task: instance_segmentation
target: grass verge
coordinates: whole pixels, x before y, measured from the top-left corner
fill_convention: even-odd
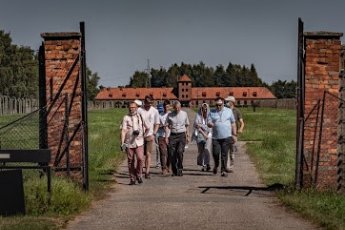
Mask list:
[[[67,178],[59,176],[53,176],[52,181],[52,192],[51,203],[48,205],[46,187],[46,177],[40,179],[37,172],[28,170],[24,171],[24,183],[26,216],[0,217],[0,229],[12,230],[13,229],[59,229],[65,226],[66,222],[82,211],[89,207],[92,201],[103,198],[108,190],[113,180],[112,174],[120,161],[124,160],[124,155],[119,148],[119,126],[122,118],[126,111],[125,109],[112,109],[110,110],[104,110],[90,111],[88,124],[89,132],[89,180],[90,188],[88,192],[84,192],[79,186]],[[7,119],[11,119],[11,117],[1,117],[0,121]]]
[[[286,189],[277,193],[278,197],[284,205],[296,211],[309,220],[327,229],[345,229],[345,196],[334,191],[327,191],[321,192],[313,190],[307,190],[297,191],[294,189],[295,159],[296,117],[295,111],[291,110],[261,108],[257,108],[255,112],[248,108],[242,108],[241,110],[244,116],[244,120],[246,124],[245,131],[241,136],[240,139],[247,142],[247,146],[248,152],[251,158],[255,163],[261,178],[266,185],[271,185],[277,183],[285,185]]]

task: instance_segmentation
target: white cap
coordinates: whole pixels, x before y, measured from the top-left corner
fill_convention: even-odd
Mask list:
[[[134,103],[136,103],[140,108],[142,105],[143,104],[141,100],[136,99],[135,101],[134,99]]]
[[[234,105],[236,101],[235,97],[231,96],[227,96],[229,97],[225,98],[225,101],[229,101],[234,103]]]

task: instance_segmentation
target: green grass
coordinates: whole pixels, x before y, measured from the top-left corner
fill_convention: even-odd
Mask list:
[[[266,184],[270,185],[275,183],[288,184],[292,183],[294,179],[295,155],[295,134],[296,130],[295,121],[295,111],[291,110],[281,110],[265,108],[257,108],[255,113],[252,109],[246,108],[242,108],[243,117],[245,122],[245,131],[240,137],[241,140],[247,141],[247,146],[248,152],[252,158],[256,162],[256,166],[260,173],[261,178]]]
[[[90,187],[89,192],[82,191],[81,187],[67,178],[53,175],[52,182],[52,195],[50,204],[48,204],[46,188],[46,177],[39,178],[38,173],[34,170],[24,170],[24,187],[26,210],[27,215],[23,216],[5,217],[0,217],[0,229],[59,229],[63,227],[67,221],[82,211],[89,207],[92,201],[103,198],[108,190],[113,180],[112,174],[118,165],[125,157],[119,148],[119,127],[123,116],[127,111],[124,109],[112,109],[108,110],[90,111],[88,116],[89,120],[88,124],[89,132],[89,181]],[[14,120],[19,116],[0,116],[0,123],[5,123]]]
[[[264,183],[270,185],[277,183],[287,186],[283,191],[276,193],[283,204],[298,212],[302,216],[319,225],[327,229],[345,229],[345,196],[334,191],[326,191],[322,192],[313,190],[307,190],[297,191],[294,189],[295,159],[296,150],[295,146],[296,130],[296,115],[295,111],[291,110],[259,108],[254,112],[248,108],[242,108],[241,110],[244,116],[245,125],[245,132],[241,135],[240,139],[247,142],[247,147],[249,155],[254,162]]]

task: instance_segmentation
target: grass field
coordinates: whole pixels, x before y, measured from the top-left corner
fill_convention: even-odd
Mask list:
[[[250,109],[243,108],[242,111],[246,125],[244,134],[239,138],[247,143],[248,152],[255,164],[263,181],[268,185],[279,183],[285,185],[287,188],[277,194],[284,205],[298,212],[302,216],[318,224],[326,229],[345,229],[345,196],[334,191],[318,192],[314,190],[308,190],[296,191],[293,186],[294,182],[295,168],[295,163],[296,113],[292,110],[282,110],[278,109],[258,108],[255,113]]]
[[[0,217],[0,229],[34,229],[59,229],[63,227],[67,221],[77,214],[89,207],[92,201],[103,198],[113,180],[112,174],[120,161],[124,160],[124,155],[119,148],[119,126],[122,118],[126,111],[125,109],[89,111],[89,166],[90,188],[89,192],[83,192],[80,187],[68,179],[61,177],[53,176],[52,183],[52,193],[51,204],[48,206],[46,188],[46,178],[39,179],[38,174],[35,170],[26,170],[24,173],[24,188],[25,192],[26,216],[6,217]],[[5,124],[18,118],[20,116],[2,116],[0,119],[0,124]]]

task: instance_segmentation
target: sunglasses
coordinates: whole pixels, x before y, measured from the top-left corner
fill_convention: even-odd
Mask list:
[[[220,107],[224,104],[216,104],[217,107]]]

